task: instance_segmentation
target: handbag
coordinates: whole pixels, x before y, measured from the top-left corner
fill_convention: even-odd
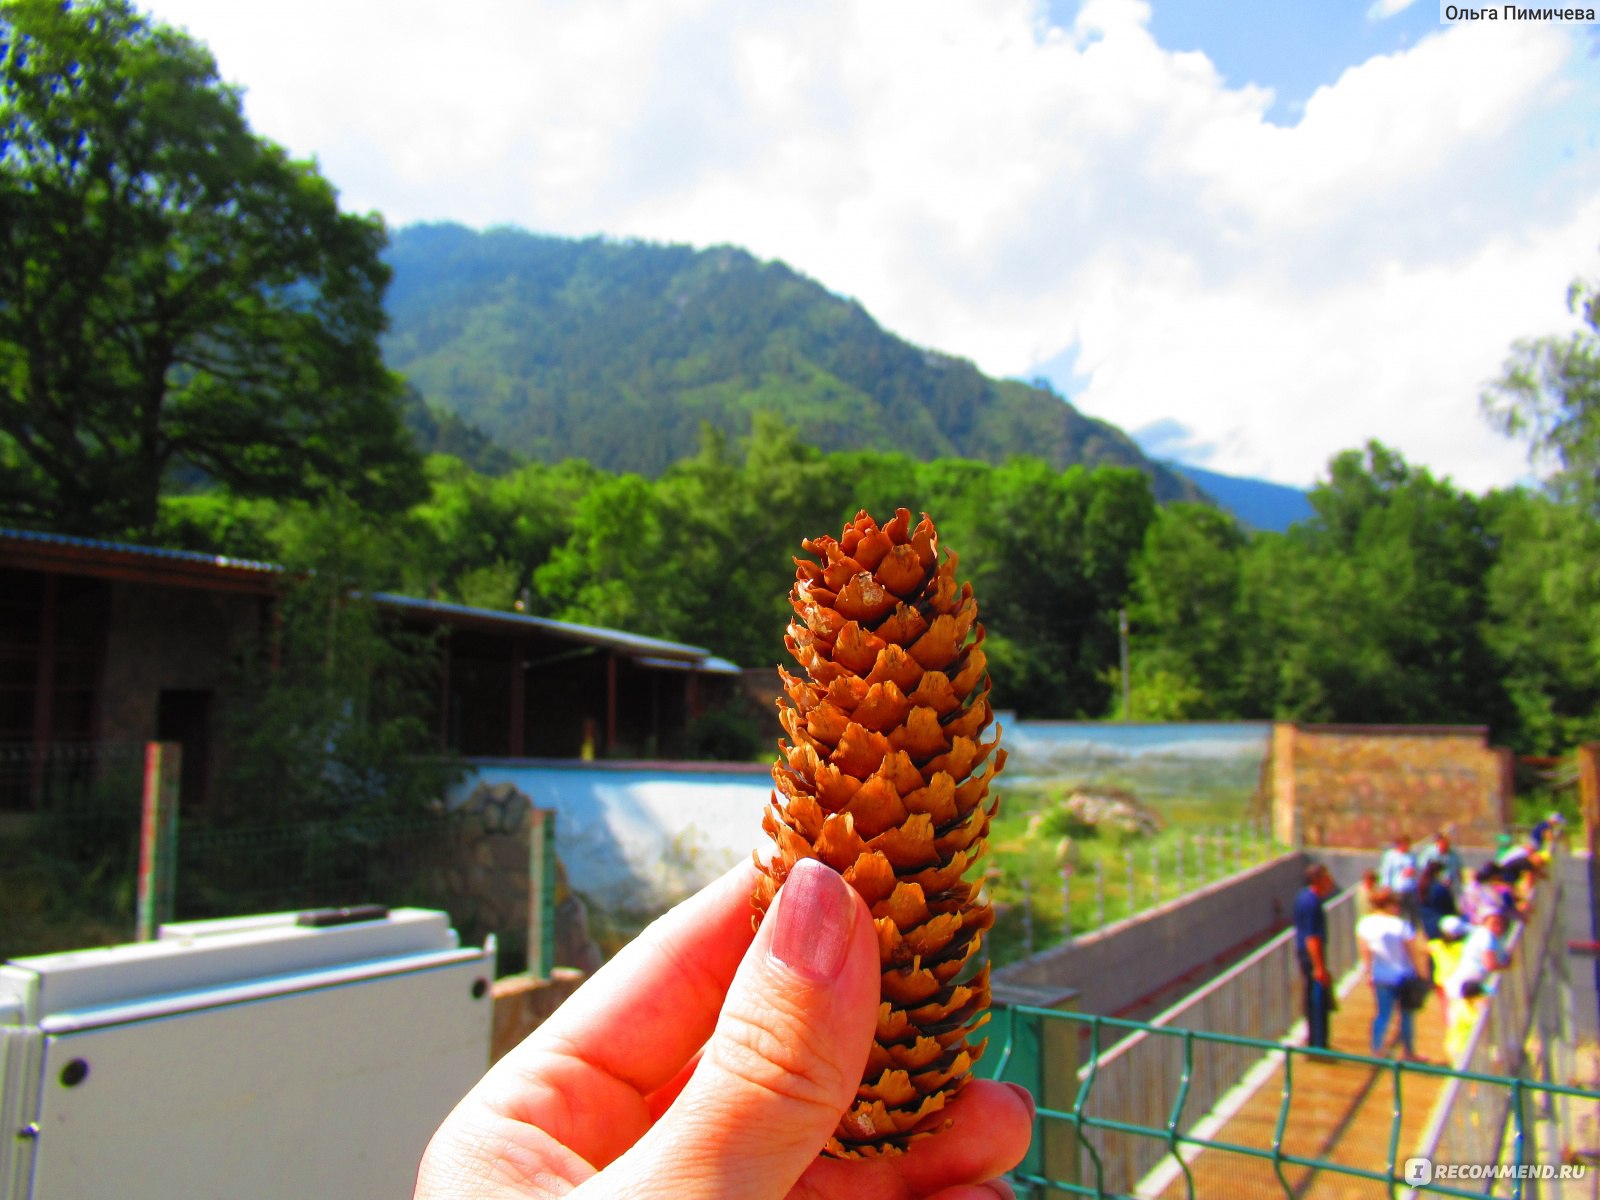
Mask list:
[[[1400,983],[1399,1001],[1402,1008],[1407,1011],[1416,1011],[1424,1007],[1434,988],[1429,980],[1417,975],[1410,975]]]

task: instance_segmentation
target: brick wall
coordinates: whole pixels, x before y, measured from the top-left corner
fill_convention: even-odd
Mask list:
[[[1459,845],[1491,847],[1506,818],[1511,796],[1507,752],[1487,745],[1485,729],[1473,727],[1280,726],[1274,736],[1275,813],[1280,837],[1293,825],[1293,839],[1306,847],[1380,847],[1402,833],[1416,840],[1443,826],[1454,824]]]

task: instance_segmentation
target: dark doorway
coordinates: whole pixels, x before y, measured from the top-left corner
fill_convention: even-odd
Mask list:
[[[207,797],[209,778],[209,731],[212,693],[206,690],[161,690],[158,701],[157,739],[164,742],[177,742],[183,747],[180,780],[180,807],[186,811],[204,807]]]

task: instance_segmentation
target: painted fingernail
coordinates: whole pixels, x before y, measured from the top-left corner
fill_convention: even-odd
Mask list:
[[[852,934],[856,908],[851,888],[836,871],[816,860],[805,859],[794,864],[781,888],[776,905],[777,912],[770,953],[790,968],[820,983],[836,977],[843,963]]]
[[[1015,1192],[1004,1179],[995,1179],[984,1182],[983,1186],[992,1192],[1000,1200],[1016,1200]]]
[[[1029,1114],[1030,1122],[1036,1114],[1036,1102],[1030,1091],[1021,1085],[1007,1081],[1006,1086],[1012,1089],[1026,1104]]]

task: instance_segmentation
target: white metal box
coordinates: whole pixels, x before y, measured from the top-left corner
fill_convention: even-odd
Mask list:
[[[493,946],[462,948],[444,913],[400,908],[372,913],[284,914],[164,926],[157,941],[15,960],[0,967],[0,1200],[281,1200],[285,1197],[390,1200],[410,1194],[418,1161],[432,1131],[487,1067],[492,1011]]]

